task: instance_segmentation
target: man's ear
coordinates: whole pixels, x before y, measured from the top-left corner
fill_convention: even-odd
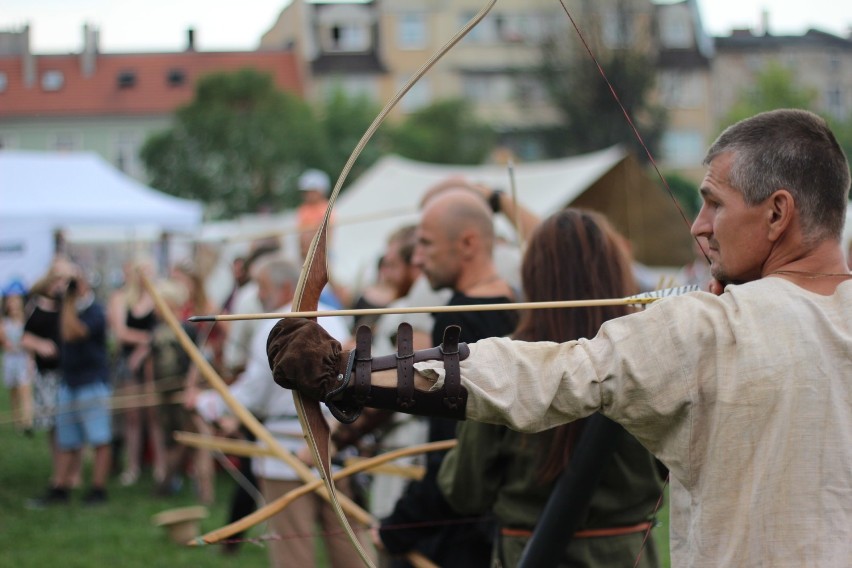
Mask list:
[[[777,241],[788,231],[797,215],[795,199],[789,191],[785,189],[779,189],[772,194],[767,200],[768,238],[773,241]]]
[[[480,237],[478,232],[471,228],[466,228],[459,233],[458,242],[462,252],[467,255],[473,255],[477,249]]]

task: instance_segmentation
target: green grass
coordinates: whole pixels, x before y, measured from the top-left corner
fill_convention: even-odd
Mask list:
[[[669,522],[669,484],[666,487],[663,506],[659,509],[656,515],[659,525],[652,532],[658,551],[660,558],[660,564],[661,568],[669,568],[671,565],[670,561],[669,538],[669,531],[670,527]]]
[[[186,485],[180,495],[169,498],[152,497],[153,485],[149,475],[143,476],[137,485],[125,489],[113,479],[108,488],[110,499],[104,506],[86,507],[79,502],[84,489],[75,490],[71,504],[34,512],[25,508],[27,498],[39,495],[45,490],[51,472],[46,433],[37,433],[32,439],[16,433],[10,423],[0,423],[0,445],[3,451],[0,465],[0,568],[39,568],[60,566],[64,568],[88,568],[96,566],[119,566],[132,568],[229,567],[238,565],[242,568],[267,566],[267,552],[263,547],[250,543],[243,543],[238,557],[223,556],[221,546],[214,545],[198,548],[183,547],[169,541],[164,529],[151,525],[152,516],[166,509],[197,504],[190,488]],[[202,522],[202,531],[208,531],[226,525],[228,503],[235,484],[226,472],[219,472],[216,481],[216,503],[210,507],[210,516]],[[668,568],[668,509],[665,505],[658,513],[662,525],[653,531],[662,558],[661,567]],[[8,392],[3,388],[0,397],[0,413],[9,410]],[[249,536],[263,535],[263,528],[254,528]],[[91,479],[87,466],[83,481]]]
[[[0,446],[3,450],[0,467],[0,567],[20,568],[117,566],[146,568],[165,567],[221,567],[239,565],[243,567],[268,566],[266,549],[250,543],[243,544],[237,558],[222,555],[222,547],[213,545],[200,548],[181,547],[169,540],[164,529],[151,524],[152,516],[166,509],[197,504],[190,488],[185,486],[180,494],[169,498],[153,497],[153,482],[145,475],[136,486],[123,488],[114,479],[108,486],[110,502],[98,507],[86,507],[79,503],[84,489],[75,490],[70,505],[32,511],[25,508],[27,498],[43,494],[51,471],[46,433],[38,433],[31,439],[15,432],[11,424],[0,424]],[[202,530],[207,532],[227,523],[227,507],[234,484],[226,473],[219,472],[216,482],[216,502],[210,509],[210,516],[202,522]],[[9,409],[7,392],[4,388],[0,398],[0,411]],[[254,529],[252,536],[263,534],[261,529]],[[88,466],[83,481],[90,480]]]

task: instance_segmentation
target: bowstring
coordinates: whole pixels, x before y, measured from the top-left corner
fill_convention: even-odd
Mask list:
[[[633,133],[643,150],[654,170],[661,181],[676,208],[702,253],[706,261],[710,264],[709,256],[699,241],[697,236],[692,234],[690,222],[659,167],[638,129],[595,54],[591,48],[582,31],[565,4],[565,0],[559,0],[560,5],[571,23],[585,50],[593,62]],[[656,515],[661,507],[666,489],[669,483],[670,474],[666,475],[657,503],[651,513],[652,519],[656,519]],[[656,523],[652,523],[645,532],[640,549],[635,560],[634,568],[638,567],[652,529]]]
[[[662,183],[681,217],[686,225],[692,237],[698,245],[709,266],[711,260],[695,234],[691,234],[691,229],[692,224],[675,196],[673,191],[662,173],[656,161],[631,117],[586,39],[581,29],[569,11],[564,0],[559,0],[560,5],[574,28],[584,48],[592,60],[627,122],[637,140],[640,144],[651,165]]]

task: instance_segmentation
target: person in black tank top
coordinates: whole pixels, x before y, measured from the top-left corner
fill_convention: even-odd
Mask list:
[[[108,314],[111,331],[119,345],[113,380],[117,394],[123,396],[157,391],[150,358],[152,334],[157,322],[153,300],[142,285],[139,270],[143,271],[150,278],[154,273],[153,265],[148,260],[138,260],[125,265],[125,284],[114,292],[109,301]],[[121,484],[127,486],[135,484],[141,472],[141,462],[144,454],[143,441],[147,439],[151,445],[155,479],[160,480],[165,474],[165,442],[156,414],[156,407],[142,409],[133,407],[116,416],[117,423],[114,430],[121,435],[116,436],[124,451],[116,451],[117,455],[124,454],[124,467],[120,477]]]
[[[492,215],[483,199],[471,191],[450,189],[435,196],[427,204],[417,231],[417,242],[413,259],[434,289],[451,288],[454,292],[449,304],[462,305],[476,303],[502,303],[514,301],[514,291],[498,274],[492,259],[494,237]],[[449,506],[438,488],[437,475],[445,453],[432,453],[427,456],[426,474],[422,480],[411,483],[397,503],[391,515],[382,520],[379,545],[396,555],[417,550],[442,567],[488,567],[490,562],[494,526],[491,521],[480,519],[464,519]],[[473,342],[486,337],[507,335],[515,328],[516,320],[513,312],[465,312],[450,314],[434,314],[433,345],[441,344],[443,330],[448,324],[460,325],[462,341]],[[457,422],[453,420],[429,418],[429,442],[455,438]],[[406,525],[413,528],[399,528]]]
[[[21,345],[34,356],[36,371],[32,394],[34,417],[33,424],[35,429],[48,431],[53,469],[51,483],[55,484],[58,479],[57,466],[58,452],[54,435],[61,375],[60,370],[60,303],[55,299],[66,288],[71,268],[66,259],[57,257],[46,274],[31,287],[32,298],[27,308],[28,313]],[[77,472],[74,477],[79,478],[82,463],[78,460],[70,466]]]

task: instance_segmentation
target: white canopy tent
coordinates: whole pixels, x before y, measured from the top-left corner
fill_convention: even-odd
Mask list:
[[[660,265],[675,265],[690,258],[690,238],[682,220],[665,192],[654,183],[622,147],[616,146],[598,152],[557,160],[515,164],[514,170],[518,201],[542,218],[572,204],[604,212],[633,243],[635,256],[644,262]],[[336,225],[333,229],[330,264],[336,278],[344,282],[361,281],[363,273],[371,271],[384,249],[386,239],[395,229],[418,220],[418,204],[428,188],[450,176],[458,175],[510,192],[508,167],[499,165],[469,166],[427,164],[392,155],[380,160],[349,187],[335,206]],[[501,216],[498,220],[498,233],[511,239],[515,238],[510,222]],[[655,257],[655,249],[667,249]]]
[[[21,279],[27,286],[46,271],[54,251],[54,235],[59,231],[97,232],[99,239],[132,240],[165,232],[194,233],[202,221],[202,204],[170,196],[152,189],[117,170],[97,154],[86,152],[56,153],[52,152],[2,151],[0,155],[0,286],[12,279]]]

